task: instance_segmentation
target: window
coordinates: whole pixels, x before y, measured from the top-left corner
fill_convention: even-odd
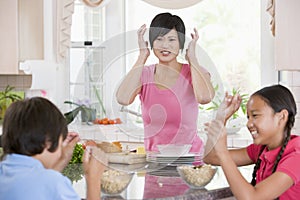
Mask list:
[[[69,85],[70,89],[70,98],[74,101],[82,102],[84,100],[89,102],[93,108],[96,108],[98,117],[105,115],[105,109],[103,109],[103,62],[102,64],[104,47],[100,45],[104,38],[104,18],[105,8],[90,8],[78,0],[75,2],[74,13],[72,19],[71,41],[72,41],[69,58],[70,81]]]
[[[223,85],[227,91],[233,88],[239,88],[247,93],[252,93],[252,91],[259,87],[261,82],[260,77],[260,2],[253,0],[229,0],[225,1],[219,0],[205,0],[189,8],[174,10],[170,10],[158,8],[139,0],[131,0],[127,2],[126,12],[128,16],[126,20],[126,31],[137,30],[143,24],[150,26],[151,21],[156,14],[163,12],[168,12],[180,16],[183,20],[186,26],[186,35],[188,38],[194,27],[199,31],[200,36],[198,43],[209,56],[214,64],[222,80]],[[128,62],[133,64],[132,59],[128,58]],[[199,61],[201,64],[201,57],[198,56]],[[128,70],[132,67],[129,64]],[[207,67],[209,71],[212,70]]]

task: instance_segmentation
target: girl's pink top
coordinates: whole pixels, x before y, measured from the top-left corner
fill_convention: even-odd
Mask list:
[[[294,183],[289,189],[280,196],[280,200],[298,200],[300,196],[300,137],[292,134],[291,139],[288,143],[284,152],[278,164],[276,171],[284,173],[293,179]],[[266,147],[260,156],[261,162],[260,167],[257,171],[256,176],[256,184],[262,181],[271,175],[272,175],[272,170],[281,147],[278,148],[268,151]],[[255,162],[257,161],[260,150],[263,146],[259,145],[252,144],[247,147],[247,152],[252,161]]]
[[[187,64],[183,64],[181,71],[176,83],[170,89],[159,89],[156,85],[154,79],[155,65],[147,66],[144,67],[141,78],[142,86],[140,96],[142,107],[142,116],[144,124],[145,140],[144,138],[145,146],[146,151],[158,151],[157,146],[159,144],[192,144],[191,152],[199,153],[203,151],[203,141],[198,137],[197,132],[198,103],[195,97],[192,84],[190,66]]]

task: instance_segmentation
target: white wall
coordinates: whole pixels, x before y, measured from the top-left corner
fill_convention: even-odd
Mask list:
[[[273,84],[278,82],[278,73],[275,69],[274,50],[274,38],[272,35],[271,30],[269,25],[270,23],[271,18],[269,14],[266,10],[267,6],[267,0],[263,0],[265,1],[261,1],[261,85],[264,86]]]
[[[104,103],[106,108],[107,116],[111,118],[118,117],[118,113],[114,112],[115,109],[119,109],[115,102],[115,93],[119,82],[123,76],[125,72],[125,61],[124,56],[122,56],[125,51],[125,45],[124,41],[125,33],[125,20],[124,16],[125,8],[125,1],[119,1],[113,0],[108,4],[106,5],[105,14],[106,12],[105,31],[105,35],[106,39],[103,45],[105,46],[104,57],[104,84],[105,82],[104,91],[105,96]]]

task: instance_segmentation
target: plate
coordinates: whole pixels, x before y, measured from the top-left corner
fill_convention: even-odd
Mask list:
[[[190,157],[194,157],[197,155],[193,154],[178,155],[180,156],[172,154],[158,154],[154,157],[162,157],[167,158],[165,157],[174,158],[179,158]]]
[[[179,155],[183,155],[188,154],[192,146],[191,144],[159,144],[161,145],[156,145],[160,153],[161,154],[165,154],[175,156]]]
[[[163,164],[171,164],[175,165],[182,164],[191,164],[197,162],[201,162],[201,156],[197,154],[191,154],[191,153],[179,156],[175,156],[163,154],[157,153],[149,153],[151,154],[147,154],[147,156],[146,160],[149,162],[151,162]]]

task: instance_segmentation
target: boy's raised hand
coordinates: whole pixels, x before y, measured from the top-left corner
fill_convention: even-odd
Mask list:
[[[72,132],[68,132],[68,134],[65,140],[63,141],[62,146],[62,152],[61,156],[59,160],[56,164],[54,168],[56,170],[61,172],[68,164],[69,162],[72,158],[73,153],[76,143],[80,140],[79,137],[78,133]]]

